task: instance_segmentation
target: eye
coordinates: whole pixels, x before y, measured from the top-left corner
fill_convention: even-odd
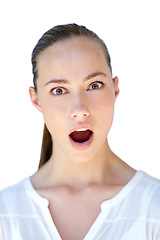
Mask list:
[[[89,90],[96,90],[101,88],[105,85],[104,84],[103,82],[94,82],[90,85]]]
[[[62,95],[66,93],[67,91],[67,90],[61,87],[56,87],[58,88],[53,88],[51,91],[51,93],[54,95],[58,95],[56,96],[61,95]]]

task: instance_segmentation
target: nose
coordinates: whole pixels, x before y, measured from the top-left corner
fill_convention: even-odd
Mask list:
[[[81,119],[89,117],[90,113],[89,115],[89,111],[87,107],[87,103],[83,101],[82,100],[80,97],[77,97],[77,98],[73,100],[73,103],[70,116],[71,116],[72,119],[76,119],[81,120]]]
[[[77,111],[71,115],[71,118],[77,118],[81,119],[85,117],[88,117],[89,115],[90,114],[86,111],[83,112],[82,110],[82,112],[78,111]]]

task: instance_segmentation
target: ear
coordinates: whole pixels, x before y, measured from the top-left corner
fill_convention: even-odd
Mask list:
[[[29,92],[32,104],[41,112],[41,107],[38,101],[38,96],[36,91],[34,87],[30,87],[29,90]]]
[[[115,77],[113,80],[114,85],[115,99],[116,100],[118,96],[120,91],[119,88],[118,83],[119,85],[119,81],[118,77]]]

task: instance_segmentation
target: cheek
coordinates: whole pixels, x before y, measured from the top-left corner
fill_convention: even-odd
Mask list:
[[[93,109],[94,109],[100,114],[112,112],[114,109],[114,97],[112,93],[111,92],[107,93],[99,94],[99,95],[94,97],[93,99],[92,97],[92,103]]]
[[[105,137],[107,136],[109,132],[112,125],[114,113],[114,97],[112,93],[108,94],[102,95],[98,99],[93,101],[93,111],[95,115],[96,113],[95,118],[97,123],[100,129],[103,129],[103,133]]]
[[[63,103],[62,105],[60,101],[53,101],[52,97],[47,99],[46,98],[44,102],[43,100],[43,105],[41,107],[44,120],[49,130],[52,131],[62,124],[62,120],[64,119],[63,114],[64,116],[65,108]]]

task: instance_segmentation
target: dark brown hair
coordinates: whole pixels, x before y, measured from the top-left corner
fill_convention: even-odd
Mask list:
[[[33,81],[35,89],[36,91],[37,89],[38,69],[37,63],[38,58],[42,52],[52,45],[60,41],[63,41],[72,37],[76,37],[85,36],[96,41],[101,47],[105,54],[107,63],[110,68],[111,72],[112,72],[110,55],[109,54],[108,50],[103,40],[98,37],[94,32],[88,29],[84,26],[80,26],[76,24],[68,24],[66,25],[59,25],[52,28],[42,35],[32,52],[32,63]],[[52,154],[52,138],[45,124],[44,125],[44,130],[42,144],[39,168],[48,161]]]

